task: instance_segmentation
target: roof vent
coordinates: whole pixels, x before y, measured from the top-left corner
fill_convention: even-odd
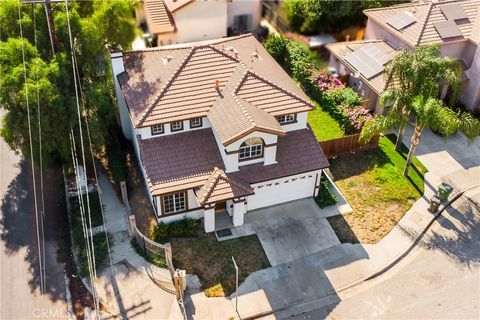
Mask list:
[[[162,58],[162,60],[163,64],[165,65],[170,61],[174,58],[173,57],[172,55],[169,55]]]
[[[220,84],[219,80],[215,80],[215,88],[216,90],[220,90]]]

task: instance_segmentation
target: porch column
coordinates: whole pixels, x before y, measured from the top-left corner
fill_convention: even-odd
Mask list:
[[[215,207],[213,206],[209,206],[211,207],[205,207],[204,212],[204,228],[206,233],[212,232],[215,231]]]
[[[234,227],[243,225],[244,221],[245,207],[245,199],[242,199],[238,200],[234,200],[233,214],[232,218]]]

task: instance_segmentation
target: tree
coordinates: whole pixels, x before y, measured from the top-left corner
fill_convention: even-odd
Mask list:
[[[269,52],[272,57],[283,67],[285,67],[289,60],[287,46],[287,40],[280,35],[270,35],[266,40],[264,44],[265,49]]]
[[[439,46],[423,46],[418,48],[412,53],[405,51],[397,55],[386,67],[385,75],[386,89],[383,93],[380,100],[383,105],[391,105],[389,109],[389,113],[397,113],[404,120],[399,122],[399,128],[395,148],[398,152],[401,146],[404,134],[405,128],[408,122],[410,114],[410,109],[415,98],[420,95],[426,99],[438,96],[441,86],[445,83],[449,85],[451,89],[452,95],[451,103],[453,103],[459,90],[461,81],[461,71],[459,63],[452,59],[442,57]]]
[[[417,147],[420,142],[421,135],[424,129],[428,128],[441,133],[447,138],[458,131],[462,132],[470,139],[472,139],[480,134],[480,122],[471,115],[465,112],[455,111],[446,106],[441,100],[435,98],[419,95],[414,98],[410,111],[415,120],[414,128],[414,132],[411,139],[411,144],[403,174],[408,177],[408,172]],[[359,138],[363,141],[369,141],[373,135],[396,127],[403,119],[393,114],[386,117],[379,116],[376,121],[369,121],[364,127]]]
[[[353,24],[361,25],[366,19],[363,13],[364,9],[375,8],[400,3],[406,1],[373,1],[369,0],[361,1],[310,0],[287,0],[283,2],[283,8],[290,26],[295,31],[304,34],[313,34],[323,32],[335,32],[340,30]]]
[[[32,130],[37,133],[37,81],[36,76],[38,70],[42,128],[42,142],[44,162],[48,164],[57,161],[68,161],[70,156],[70,143],[68,133],[71,125],[76,133],[79,125],[76,120],[76,105],[66,11],[63,2],[52,7],[59,49],[54,57],[51,52],[49,36],[43,5],[22,5],[20,0],[1,0],[0,5],[0,71],[2,75],[0,79],[0,108],[7,111],[1,125],[0,134],[13,150],[23,153],[26,158],[30,157],[22,56],[20,46],[23,40],[26,54],[27,82],[29,96]],[[111,1],[96,0],[92,1],[69,2],[69,16],[77,61],[83,99],[85,106],[84,113],[88,118],[94,149],[99,150],[110,137],[116,124],[112,77],[110,71],[109,50],[110,46],[121,46],[127,50],[135,36],[135,24],[133,18],[133,0],[121,0]],[[19,39],[18,6],[21,6],[22,22],[24,33],[24,40]],[[34,134],[34,145],[38,145],[38,135]],[[34,34],[34,20],[36,32],[36,49]]]

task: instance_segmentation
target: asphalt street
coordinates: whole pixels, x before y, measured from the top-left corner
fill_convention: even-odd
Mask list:
[[[396,266],[375,280],[369,281],[340,295],[341,301],[337,304],[320,308],[297,316],[293,319],[421,319],[480,319],[480,313],[480,225],[480,187],[475,192],[458,200],[432,227],[425,236],[423,243]]]
[[[21,157],[15,154],[1,138],[0,140],[0,319],[66,319],[65,286],[63,273],[64,267],[62,263],[58,263],[56,257],[57,247],[51,230],[53,223],[46,218],[45,248],[46,256],[46,294],[40,294],[37,243],[34,206],[33,205],[31,174],[29,163],[22,161]],[[3,116],[0,110],[0,121]]]

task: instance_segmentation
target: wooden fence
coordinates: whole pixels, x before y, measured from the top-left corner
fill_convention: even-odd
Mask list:
[[[358,141],[360,134],[355,134],[335,139],[324,141],[319,142],[323,151],[325,155],[328,159],[343,155],[350,154],[374,149],[378,147],[379,139],[379,135],[374,136],[368,143],[362,143]]]

